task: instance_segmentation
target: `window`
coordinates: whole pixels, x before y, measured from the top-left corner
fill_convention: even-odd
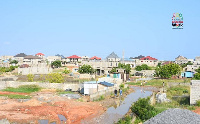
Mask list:
[[[141,62],[143,62],[142,60]]]

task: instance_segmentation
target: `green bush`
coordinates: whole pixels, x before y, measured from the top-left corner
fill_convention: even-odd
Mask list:
[[[27,77],[29,82],[33,82],[34,76],[33,74],[28,74]]]
[[[199,106],[200,108],[200,100],[196,101],[196,106]]]
[[[145,121],[151,118],[152,117],[153,117],[157,114],[157,110],[153,107],[155,106],[150,105],[149,100],[150,100],[149,96],[148,98],[141,98],[133,104],[131,108],[132,112],[133,112],[143,121]]]
[[[65,68],[66,69],[62,72],[65,74],[69,74],[70,72],[70,70],[68,70]]]
[[[97,99],[93,101],[100,101],[105,99],[104,95],[102,95]]]
[[[123,89],[124,88],[124,84],[121,84],[120,87],[120,89]]]
[[[129,115],[125,117],[126,118],[121,119],[116,123],[118,124],[131,124],[131,121],[132,119]]]
[[[56,73],[52,73],[48,74],[45,78],[46,80],[47,81],[51,83],[63,83],[64,81],[64,76],[63,78],[62,74]]]

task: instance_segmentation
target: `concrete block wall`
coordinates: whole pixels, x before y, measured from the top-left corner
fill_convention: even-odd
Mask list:
[[[190,104],[196,104],[196,101],[200,100],[200,80],[191,80],[190,89]]]
[[[109,95],[113,92],[114,94],[115,87],[111,87],[110,89],[100,91],[90,95],[90,100],[92,101],[98,99],[101,95],[105,95],[105,96]]]
[[[80,88],[80,84],[68,83],[54,83],[42,82],[44,83],[36,82],[24,82],[8,81],[0,81],[0,90],[3,89],[7,88],[8,87],[12,87],[16,88],[22,85],[37,85],[43,88],[56,89],[60,89],[64,90],[68,89],[72,89],[72,91],[78,91]]]

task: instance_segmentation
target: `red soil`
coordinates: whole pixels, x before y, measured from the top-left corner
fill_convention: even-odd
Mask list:
[[[70,100],[66,98],[61,98],[58,96],[54,97],[49,97],[55,100],[49,103],[39,101],[34,98],[26,102],[18,102],[17,100],[9,99],[0,99],[0,120],[3,119],[7,118],[10,122],[27,123],[33,122],[37,124],[39,119],[46,119],[50,121],[48,122],[52,122],[56,121],[59,124],[60,122],[59,117],[58,119],[58,114],[60,114],[66,117],[67,118],[67,122],[68,124],[73,123],[77,124],[82,122],[80,121],[83,119],[90,119],[101,114],[105,111],[105,108],[100,105],[99,103],[95,102],[81,102],[74,100]]]
[[[0,91],[0,95],[9,94],[24,95],[28,95],[28,93],[15,92],[2,91]]]

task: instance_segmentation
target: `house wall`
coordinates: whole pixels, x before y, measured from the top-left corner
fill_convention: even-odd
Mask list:
[[[24,57],[14,57],[14,59],[18,61],[18,65],[22,65],[23,63]]]
[[[136,60],[136,65],[140,65],[145,64],[149,66],[156,67],[158,64],[158,60],[138,60],[137,62]]]
[[[42,61],[41,59],[24,59],[23,62],[23,64],[27,64],[31,66],[32,65],[40,64]],[[46,63],[46,62],[45,61],[45,63]]]
[[[33,66],[26,68],[18,68],[18,74],[26,75],[31,74],[48,74],[53,72],[53,69],[45,64],[38,64],[37,66]]]
[[[188,71],[195,72],[197,71],[194,71],[200,67],[200,65],[187,65],[186,69],[184,70]]]
[[[60,60],[61,62],[61,57],[59,56],[48,56],[47,59],[49,63],[52,63],[53,61]]]
[[[102,61],[88,61],[90,62],[86,61],[82,61],[80,65],[81,66],[85,64],[87,65],[91,65],[94,69],[96,69],[100,70],[100,75],[107,74],[108,74],[110,70],[114,67],[118,67],[118,64],[121,62],[111,62],[100,60]],[[125,64],[131,64],[132,67],[135,67],[135,62],[131,61],[124,61]],[[101,70],[105,71],[104,72],[103,74]]]
[[[107,58],[107,61],[112,62],[119,62],[120,60],[120,58]]]
[[[190,89],[190,104],[196,104],[196,101],[199,100],[200,100],[200,94],[199,96],[200,92],[200,80],[191,80]]]

